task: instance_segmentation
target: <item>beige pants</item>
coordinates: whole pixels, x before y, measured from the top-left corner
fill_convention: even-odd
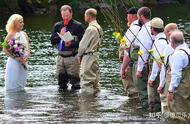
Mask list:
[[[179,94],[176,92],[174,92],[174,100],[172,101],[168,101],[167,99],[168,107],[170,112],[190,112],[190,98],[185,98],[180,94]]]
[[[79,67],[80,67],[77,61],[77,57],[75,56],[67,57],[63,57],[58,55],[57,59],[56,68],[56,74],[58,78],[58,82],[60,86],[67,87],[67,83],[70,82],[73,86],[75,85],[79,85],[80,80],[79,75]]]
[[[84,55],[81,62],[80,74],[80,78],[81,92],[85,92],[92,93],[97,92],[95,91],[99,90],[99,83],[100,77],[99,66],[98,57],[94,55]]]
[[[134,83],[132,73],[133,69],[132,71],[133,68],[128,66],[128,68],[126,70],[126,79],[122,79],[122,81],[125,92],[127,92],[128,95],[131,96],[135,95],[138,96],[138,93],[134,85]]]
[[[160,108],[161,108],[160,103],[160,97],[158,91],[157,93],[157,89],[159,85],[159,76],[157,76],[157,77],[153,83],[153,86],[152,87],[148,85],[147,89],[148,87],[148,98],[149,106],[155,108],[153,109]]]
[[[169,85],[168,81],[165,85],[165,86],[164,90],[162,94],[160,94],[161,108],[162,113],[167,113],[168,111],[167,100],[167,96]]]

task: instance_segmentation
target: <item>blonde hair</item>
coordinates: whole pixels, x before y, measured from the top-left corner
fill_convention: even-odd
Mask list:
[[[14,14],[10,16],[7,22],[6,27],[6,31],[9,33],[15,31],[15,24],[20,20],[24,18],[20,15],[18,14]]]

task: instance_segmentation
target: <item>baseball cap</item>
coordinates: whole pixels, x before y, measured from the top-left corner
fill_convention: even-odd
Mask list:
[[[151,22],[151,27],[162,29],[164,28],[164,23],[162,19],[157,17],[156,17],[152,19]]]
[[[137,14],[138,8],[134,7],[130,7],[132,8],[127,9],[127,14]]]

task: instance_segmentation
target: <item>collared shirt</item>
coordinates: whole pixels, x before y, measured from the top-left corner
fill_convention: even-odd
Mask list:
[[[74,49],[78,49],[79,45],[79,41],[82,39],[85,29],[84,31],[83,25],[79,22],[73,19],[71,19],[67,27],[66,26],[67,31],[71,31],[70,32],[73,36],[77,36],[77,40],[74,39],[72,42],[71,48],[70,46],[69,48],[63,45],[64,47],[64,51],[72,51]],[[51,44],[54,45],[58,44],[61,40],[57,33],[58,32],[59,34],[61,30],[64,26],[63,21],[59,21],[61,22],[57,22],[54,26],[52,30],[50,40],[51,38]]]
[[[141,28],[140,24],[139,26],[139,21],[137,20],[135,20],[131,25],[125,34],[124,37],[125,38],[127,42],[126,41],[126,46],[129,48],[131,45],[132,42],[132,45],[138,45],[138,42],[135,42],[136,35],[137,35]],[[125,49],[124,54],[127,55],[128,55],[128,53]]]
[[[183,43],[185,44],[182,44],[176,47],[176,48],[173,55],[171,57],[171,62],[170,60],[169,64],[171,68],[171,80],[169,88],[169,91],[172,92],[178,87],[182,78],[182,71],[189,63],[189,58],[185,52],[179,49],[184,49],[189,55],[190,53],[190,49],[189,49],[187,44]]]
[[[87,28],[81,41],[80,42],[78,52],[78,56],[82,56],[85,53],[91,53],[98,52],[98,48],[99,49],[103,34],[102,28],[100,26],[95,19],[94,21],[90,22],[88,27]]]
[[[167,58],[169,61],[169,58],[168,57],[174,53],[174,49],[171,47],[171,43],[170,43],[165,47],[164,51],[163,56],[164,54],[164,60],[165,66],[163,63],[162,65],[160,73],[160,82],[159,86],[161,87],[165,87],[164,86],[166,82],[166,70],[165,65],[170,64],[168,63],[167,62]]]
[[[163,52],[165,48],[167,45],[167,41],[165,40],[166,38],[165,34],[162,32],[160,33],[155,36],[155,40],[152,48],[153,49],[153,53],[154,59],[159,59],[161,54],[162,56],[163,54]],[[155,81],[154,80],[156,79],[158,72],[160,69],[158,66],[157,62],[155,61],[154,60],[152,67],[152,69],[149,80]],[[162,39],[163,38],[165,39]]]
[[[138,43],[140,47],[140,49],[143,53],[141,57],[139,55],[138,60],[137,72],[138,71],[142,71],[144,67],[144,62],[146,62],[148,58],[149,55],[148,50],[150,50],[152,46],[153,40],[154,39],[152,35],[151,36],[150,25],[150,21],[148,22],[142,26],[142,27],[139,33],[138,34],[136,39],[135,42],[139,42]]]

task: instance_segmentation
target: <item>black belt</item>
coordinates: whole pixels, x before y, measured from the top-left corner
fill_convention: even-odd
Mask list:
[[[77,53],[72,54],[68,55],[66,55],[58,53],[58,55],[64,58],[69,57],[74,57]]]
[[[86,52],[88,53],[83,53],[83,55],[93,55],[93,52]]]

